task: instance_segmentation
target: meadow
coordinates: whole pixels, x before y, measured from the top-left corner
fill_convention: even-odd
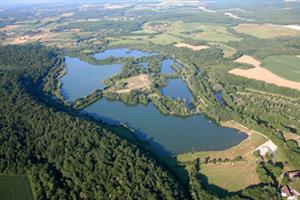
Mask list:
[[[16,176],[0,175],[0,199],[7,200],[14,200],[18,199],[27,200],[32,200],[34,199],[31,188],[30,183],[27,177],[25,176]]]
[[[300,31],[295,30],[281,26],[277,25],[269,24],[239,24],[239,25],[234,27],[234,29],[238,32],[251,35],[258,38],[265,39],[283,36],[298,36],[300,35]]]
[[[292,81],[300,82],[300,58],[299,56],[289,55],[280,55],[276,56],[271,56],[264,59],[261,66],[267,69],[273,73],[279,76]]]

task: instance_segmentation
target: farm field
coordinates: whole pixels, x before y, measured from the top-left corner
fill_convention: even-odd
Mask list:
[[[300,35],[300,31],[284,27],[278,25],[268,24],[239,24],[238,26],[234,27],[235,30],[241,33],[248,34],[254,36],[258,38],[266,39],[271,38],[283,36],[298,36]]]
[[[237,68],[235,69],[230,70],[229,73],[234,75],[241,76],[246,78],[253,79],[266,82],[266,83],[273,84],[278,86],[290,88],[298,90],[300,90],[300,84],[299,82],[291,81],[281,77],[262,67],[261,66],[261,62],[257,60],[256,60],[250,56],[244,55],[236,60],[235,62],[243,64],[248,64],[254,66],[254,68],[248,69],[246,70]]]
[[[26,200],[34,200],[30,184],[28,178],[24,176],[14,176],[0,175],[0,199],[7,200],[15,200],[19,199]]]
[[[237,41],[241,40],[238,37],[228,32],[225,26],[224,25],[214,24],[209,24],[189,23],[185,23],[178,21],[172,25],[168,31],[170,33],[180,37],[191,37],[195,40],[204,40],[214,42],[222,42]]]
[[[201,170],[199,171],[208,177],[208,183],[218,186],[230,192],[234,192],[239,191],[251,185],[259,184],[258,174],[257,176],[256,169],[257,162],[256,157],[252,156],[246,161],[242,161],[234,163],[211,164],[205,165],[201,165]]]
[[[267,69],[273,73],[279,76],[292,81],[300,82],[300,57],[291,55],[280,55],[278,56],[271,56],[266,58],[262,63],[262,67],[266,68]]]

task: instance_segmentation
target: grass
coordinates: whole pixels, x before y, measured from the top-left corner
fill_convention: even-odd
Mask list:
[[[159,35],[155,35],[151,41],[154,43],[161,43],[159,42],[168,43],[180,42],[184,39],[181,38],[193,38],[193,40],[216,42],[226,42],[239,40],[241,39],[232,34],[228,32],[225,26],[220,24],[209,24],[189,23],[185,23],[182,21],[177,21],[170,23],[170,26],[166,27],[166,29],[163,33]],[[155,31],[151,29],[146,25],[143,30],[138,32],[139,33],[149,34],[150,33],[154,33]]]
[[[264,39],[277,37],[282,36],[293,36],[300,35],[300,32],[296,30],[291,29],[275,25],[269,24],[239,24],[239,25],[234,27],[235,30],[241,33],[249,34],[250,35],[255,36],[255,37]]]
[[[211,184],[216,185],[221,188],[229,191],[230,192],[234,192],[239,191],[249,186],[249,185],[258,184],[259,182],[258,176],[256,172],[256,167],[257,163],[256,159],[253,155],[250,159],[250,156],[247,161],[242,161],[233,163],[219,164],[215,164],[201,165],[201,173],[208,177],[208,183]]]
[[[0,175],[0,199],[7,200],[20,200],[18,199],[27,200],[34,200],[29,180],[26,176],[16,176]]]
[[[300,82],[300,57],[289,55],[281,55],[277,56],[270,56],[263,60],[262,67],[263,67],[267,69],[273,73],[279,76],[292,81]]]
[[[171,28],[167,31],[170,33],[176,35],[180,37],[192,37],[194,41],[195,40],[204,40],[214,42],[223,42],[236,41],[241,39],[232,34],[228,32],[225,26],[224,25],[214,24],[209,24],[189,23],[184,23],[180,21],[176,21],[178,22],[173,23]]]
[[[209,44],[218,48],[222,49],[224,54],[224,57],[230,57],[236,53],[236,49],[227,45],[221,43],[217,43],[211,42]]]
[[[294,189],[299,192],[300,190],[300,179],[298,178],[293,181],[289,183],[289,187],[290,186]]]

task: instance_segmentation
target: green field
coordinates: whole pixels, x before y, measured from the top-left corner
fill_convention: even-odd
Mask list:
[[[209,184],[213,184],[218,186],[229,191],[230,192],[234,192],[242,190],[248,186],[258,184],[259,182],[258,176],[256,172],[256,168],[257,162],[254,156],[245,161],[233,163],[217,164],[201,165],[201,172],[208,177]]]
[[[239,25],[234,27],[235,30],[241,33],[243,33],[251,35],[255,37],[265,39],[277,37],[290,36],[299,36],[299,31],[283,27],[278,25],[266,24],[239,24]]]
[[[1,175],[0,178],[0,199],[3,200],[34,200],[30,184],[28,178],[24,176],[13,176]]]
[[[300,57],[287,55],[281,55],[279,56],[272,56],[268,57],[264,60],[263,61],[262,66],[275,74],[276,74],[286,79],[293,81],[300,82]]]

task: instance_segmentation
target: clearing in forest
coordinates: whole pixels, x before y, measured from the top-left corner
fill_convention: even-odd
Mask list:
[[[255,185],[260,183],[256,170],[257,163],[256,158],[253,156],[246,161],[241,161],[233,163],[216,164],[200,165],[200,172],[205,175],[208,179],[208,184],[216,185],[231,192],[236,192],[244,189],[251,185]],[[209,189],[209,185],[207,186]]]
[[[26,176],[16,176],[4,175],[0,175],[0,199],[11,200],[21,199],[24,200],[32,200],[34,199],[33,196],[29,180],[28,179]]]
[[[193,50],[194,51],[198,51],[206,49],[210,48],[208,47],[210,46],[203,45],[195,46],[185,43],[178,43],[174,45],[176,46],[174,47],[183,48],[188,48]]]
[[[248,64],[254,66],[254,68],[248,69],[246,70],[237,68],[235,69],[230,70],[229,73],[234,75],[241,76],[246,78],[253,79],[260,81],[263,81],[267,83],[272,84],[283,87],[300,90],[300,83],[288,80],[281,77],[273,73],[262,67],[261,66],[261,62],[257,60],[250,56],[244,55],[243,56],[239,58],[234,62],[236,62],[244,64]]]
[[[10,25],[0,28],[0,31],[11,31],[16,29],[19,28],[19,25]]]
[[[143,74],[123,80],[122,82],[126,84],[126,88],[124,89],[118,90],[114,92],[118,93],[127,93],[133,90],[144,89],[142,90],[150,89],[151,81],[149,79],[148,75],[144,74]]]

